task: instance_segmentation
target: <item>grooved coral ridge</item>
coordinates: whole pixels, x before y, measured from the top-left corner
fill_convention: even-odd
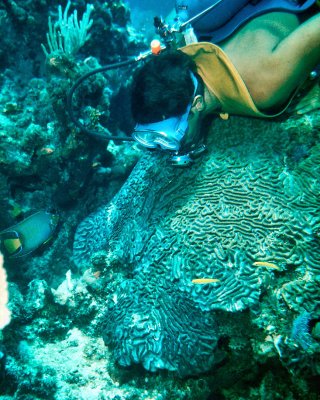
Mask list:
[[[166,156],[155,154],[146,154],[137,165],[125,185],[109,204],[80,224],[76,236],[74,249],[75,260],[79,265],[88,263],[96,251],[104,250],[109,261],[116,260],[132,273],[133,278],[125,281],[109,301],[106,320],[105,341],[114,346],[116,357],[121,364],[141,363],[149,370],[164,368],[176,370],[181,374],[205,371],[214,364],[213,352],[219,338],[219,330],[206,328],[205,318],[215,318],[215,309],[234,313],[258,305],[260,297],[276,272],[270,268],[253,265],[256,261],[273,262],[283,273],[289,272],[285,284],[275,282],[275,286],[290,308],[301,290],[299,284],[291,280],[289,273],[308,276],[309,293],[315,292],[319,274],[319,230],[320,148],[314,140],[319,131],[315,129],[308,131],[308,151],[300,151],[301,144],[288,124],[277,122],[252,121],[243,117],[228,121],[216,121],[208,139],[208,153],[191,168],[183,170],[168,166]],[[201,357],[190,366],[187,360],[198,351],[194,335],[198,335],[201,344],[201,325],[209,345],[201,347]],[[190,281],[195,278],[215,278],[217,282],[198,286]],[[188,309],[193,318],[195,330],[184,316]],[[172,356],[177,341],[182,345]],[[311,298],[309,308],[318,309]],[[150,346],[156,339],[159,343],[157,347]],[[177,323],[177,329],[173,329],[173,322]],[[186,337],[183,345],[180,337]]]

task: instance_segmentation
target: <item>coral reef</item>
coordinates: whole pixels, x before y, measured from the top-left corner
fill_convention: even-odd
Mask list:
[[[145,400],[276,399],[315,400],[319,395],[320,356],[319,263],[319,144],[320,116],[317,112],[274,122],[232,117],[227,121],[215,120],[208,135],[208,153],[188,170],[176,169],[168,165],[166,156],[155,153],[145,153],[132,171],[141,153],[136,147],[123,144],[98,142],[80,132],[71,124],[66,111],[66,93],[78,77],[94,68],[146,50],[145,38],[130,26],[130,10],[124,1],[95,1],[89,38],[76,54],[46,58],[40,45],[46,42],[49,15],[53,23],[58,17],[58,3],[52,0],[5,0],[0,3],[0,232],[39,210],[53,210],[60,215],[60,226],[51,241],[28,257],[17,260],[5,258],[5,267],[8,275],[11,322],[0,333],[0,396],[2,400],[21,399]],[[79,117],[95,130],[101,127],[115,135],[129,134],[131,123],[126,100],[131,71],[123,70],[99,74],[85,82],[75,96],[75,108]],[[70,15],[77,8],[80,19],[89,2],[71,0]],[[91,213],[77,229],[72,263],[72,247],[76,225]],[[211,284],[192,283],[194,279],[211,279]],[[67,0],[60,3],[65,10]]]
[[[62,228],[53,245],[40,256],[33,258],[36,278],[25,288],[10,283],[10,307],[13,318],[11,324],[4,329],[1,368],[5,373],[5,381],[0,377],[0,389],[5,398],[31,395],[33,399],[52,398],[58,400],[73,399],[148,399],[179,400],[285,398],[314,400],[318,391],[316,383],[319,372],[319,321],[316,285],[318,274],[317,254],[319,247],[317,217],[318,198],[313,196],[318,184],[317,165],[320,116],[314,113],[311,120],[291,118],[285,121],[269,122],[240,118],[214,122],[208,141],[209,149],[205,157],[188,170],[177,170],[168,165],[166,157],[153,153],[145,153],[118,194],[105,206],[85,220],[78,229],[74,255],[80,274],[68,272],[65,277],[53,281],[49,274],[43,278],[39,268],[48,264],[61,277],[54,265],[55,258],[59,267],[62,262],[57,250],[65,249],[69,233]],[[306,351],[298,344],[292,333],[297,328],[311,340]],[[215,278],[214,282],[204,285],[192,284],[192,278]],[[297,326],[297,319],[307,308],[309,323]],[[295,157],[302,143],[305,149],[302,157]],[[197,377],[187,377],[201,371],[207,372]],[[11,266],[8,270],[9,280],[14,276]],[[72,265],[64,264],[64,274]],[[140,369],[138,363],[144,366],[150,372]],[[119,155],[126,159],[120,148]]]
[[[167,326],[168,303],[161,300],[172,293],[186,299],[195,324],[200,327],[203,313],[221,311],[235,313],[247,309],[252,310],[253,322],[266,331],[272,342],[272,352],[276,351],[285,365],[286,352],[290,353],[293,345],[290,341],[290,317],[286,318],[287,323],[276,321],[269,312],[273,307],[276,316],[283,315],[285,310],[308,311],[313,319],[319,318],[318,308],[319,254],[319,161],[320,153],[317,141],[319,130],[319,118],[315,116],[305,144],[304,156],[296,158],[294,149],[301,146],[300,139],[290,125],[294,121],[265,123],[261,121],[236,118],[227,122],[215,121],[213,130],[208,134],[208,153],[190,169],[182,170],[169,166],[166,157],[160,154],[144,155],[121,190],[109,204],[90,216],[80,225],[76,234],[74,253],[76,264],[88,267],[97,255],[105,261],[104,269],[118,268],[130,275],[111,296],[106,315],[105,341],[114,346],[119,364],[142,363],[147,369],[174,368],[183,375],[197,370],[186,366],[181,352],[168,366],[169,351],[163,343],[153,348],[149,345],[157,338],[171,337],[172,342],[179,342],[179,336]],[[175,312],[170,308],[184,334],[188,335],[191,327],[184,323],[179,301],[175,301]],[[199,286],[191,282],[193,278],[216,278],[214,283]],[[198,363],[197,368],[206,370],[211,366],[212,345],[207,350],[208,363]],[[219,329],[211,332],[211,343],[219,341],[223,328],[219,322]],[[264,308],[268,309],[259,318],[254,315]],[[316,343],[312,353],[319,354],[319,343]],[[270,335],[270,326],[275,326]],[[194,313],[194,306],[200,311]],[[152,310],[156,310],[157,320]]]
[[[0,231],[14,225],[20,220],[40,210],[53,210],[62,216],[59,237],[50,248],[39,266],[39,260],[32,258],[22,260],[23,272],[18,274],[19,279],[25,279],[27,283],[36,276],[40,278],[45,277],[52,283],[60,279],[70,259],[73,232],[76,222],[113,195],[129,173],[138,156],[136,149],[125,146],[116,147],[113,143],[100,143],[75,129],[68,117],[66,107],[66,96],[72,84],[79,76],[104,62],[114,61],[115,57],[125,57],[142,46],[144,40],[132,30],[128,36],[130,13],[128,7],[123,2],[96,2],[90,18],[94,21],[90,30],[91,38],[78,52],[68,59],[61,57],[46,58],[41,48],[41,43],[45,43],[49,15],[53,23],[58,17],[58,3],[49,0],[36,2],[6,0],[0,4],[0,18],[1,22],[0,49],[1,84],[0,97],[0,187],[1,193],[0,210],[1,216]],[[84,113],[93,127],[102,121],[106,128],[117,134],[128,128],[130,119],[122,120],[120,124],[110,118],[110,110],[115,107],[114,102],[119,106],[119,92],[124,94],[126,84],[119,74],[100,75],[86,83],[76,95],[77,106],[85,108]],[[71,2],[70,13],[77,8],[80,18],[85,10],[85,2]],[[116,36],[117,29],[125,39],[120,53],[117,52]],[[106,37],[111,45],[102,51],[95,41],[106,42]],[[89,54],[103,57],[98,60],[93,57],[85,59]],[[84,207],[78,208],[78,202],[81,197]],[[100,101],[100,109],[96,109],[96,101]],[[62,253],[61,246],[66,249]],[[93,47],[88,51],[89,44]]]

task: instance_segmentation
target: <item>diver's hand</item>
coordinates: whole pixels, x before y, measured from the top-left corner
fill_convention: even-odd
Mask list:
[[[320,81],[318,81],[310,90],[299,102],[295,107],[294,110],[297,114],[301,115],[315,110],[320,108]]]

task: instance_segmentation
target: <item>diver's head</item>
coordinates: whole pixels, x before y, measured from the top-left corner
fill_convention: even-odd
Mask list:
[[[173,51],[167,50],[159,55],[151,57],[134,73],[131,97],[131,107],[133,119],[138,123],[143,124],[162,120],[171,117],[183,114],[189,103],[194,91],[194,85],[189,71],[196,72],[196,66],[193,60],[181,51]]]
[[[204,98],[204,87],[201,78],[195,73],[196,67],[192,59],[178,50],[178,52],[167,53],[154,57],[135,74],[132,95],[132,111],[133,117],[137,123],[134,131],[133,136],[139,143],[148,148],[159,148],[163,150],[179,151],[186,152],[191,151],[199,139],[201,114],[205,107]]]

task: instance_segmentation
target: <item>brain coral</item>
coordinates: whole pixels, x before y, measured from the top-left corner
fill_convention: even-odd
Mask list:
[[[302,293],[298,281],[290,283],[292,278],[307,273],[310,280],[320,272],[319,232],[320,146],[314,143],[318,130],[310,129],[303,140],[304,152],[299,151],[301,140],[289,124],[254,120],[239,117],[226,121],[216,121],[207,139],[208,153],[189,169],[179,169],[169,166],[165,155],[146,153],[136,166],[125,185],[109,204],[90,216],[78,226],[74,247],[74,257],[78,265],[88,265],[92,256],[99,251],[105,251],[109,263],[116,260],[131,273],[132,278],[125,280],[109,298],[104,341],[114,347],[115,355],[120,364],[141,363],[151,371],[161,368],[178,371],[180,375],[208,370],[218,359],[214,352],[220,335],[217,320],[218,310],[231,313],[257,307],[261,295],[270,285],[271,277],[280,273],[287,278],[274,282],[274,290],[279,290],[291,308],[292,296],[295,302],[297,292]],[[216,282],[201,285],[192,283],[194,278],[214,278]],[[254,265],[256,261],[274,263],[277,269]],[[310,285],[310,296],[316,290]],[[307,311],[317,308],[310,304]]]
[[[116,301],[110,306],[106,316],[107,324],[104,333],[105,344],[111,344],[114,348],[115,356],[121,366],[126,366],[141,362],[146,369],[153,371],[160,369],[177,370],[181,376],[206,370],[215,362],[214,350],[218,340],[217,329],[213,316],[208,313],[200,313],[193,301],[179,291],[175,285],[161,280],[152,285],[139,281],[137,287],[137,282],[130,280],[125,281],[118,292]],[[158,290],[153,290],[156,285]]]

